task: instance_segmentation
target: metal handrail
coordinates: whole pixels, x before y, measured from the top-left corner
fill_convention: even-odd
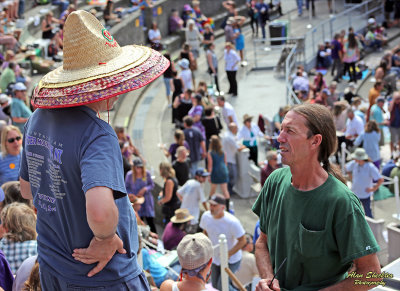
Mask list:
[[[297,45],[295,45],[291,50],[286,59],[285,64],[285,80],[286,88],[287,104],[300,104],[301,102],[298,98],[292,88],[290,78],[292,71],[293,65],[297,64],[296,63],[296,59],[295,61],[297,49]]]

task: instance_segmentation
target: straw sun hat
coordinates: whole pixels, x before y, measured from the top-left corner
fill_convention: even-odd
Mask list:
[[[189,213],[188,209],[182,208],[184,209],[179,209],[175,210],[175,215],[172,217],[171,217],[170,221],[174,223],[184,223],[189,221],[195,218]]]
[[[140,88],[151,82],[162,74],[169,67],[169,61],[159,53],[147,47],[134,45],[120,46],[113,37],[93,15],[85,11],[80,10],[70,14],[64,26],[64,58],[63,65],[45,75],[35,89],[32,100],[33,106],[41,108],[53,108],[77,106],[100,101]]]

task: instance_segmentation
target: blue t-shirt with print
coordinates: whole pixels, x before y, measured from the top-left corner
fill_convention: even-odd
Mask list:
[[[34,204],[38,211],[37,219],[38,245],[38,258],[41,269],[74,284],[84,286],[107,286],[132,279],[139,275],[142,271],[137,262],[138,240],[136,219],[132,207],[126,194],[123,171],[122,158],[116,134],[110,125],[96,117],[96,112],[85,106],[59,109],[40,109],[36,110],[26,124],[20,175],[22,179],[30,182]],[[85,191],[97,186],[104,186],[113,190],[115,202],[119,211],[119,220],[117,232],[122,241],[127,254],[116,253],[103,270],[90,279],[87,274],[96,264],[87,265],[75,260],[72,256],[74,248],[87,248],[93,236],[87,221],[85,202]]]

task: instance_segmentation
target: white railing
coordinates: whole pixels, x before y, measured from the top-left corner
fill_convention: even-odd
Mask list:
[[[399,185],[399,179],[397,176],[393,178],[385,176],[382,175],[385,181],[381,184],[383,185],[387,185],[394,184],[394,191],[396,203],[396,206],[397,212],[393,214],[393,217],[400,220],[400,206]],[[346,156],[351,154],[346,148],[346,144],[342,141],[341,148],[341,170],[343,175],[346,175],[346,167],[345,169],[346,161]]]
[[[296,61],[297,56],[296,51],[297,53],[297,43],[291,50],[285,61],[285,80],[286,88],[287,104],[292,105],[296,104],[300,104],[301,102],[293,90],[292,86],[291,77],[291,76],[293,72],[294,74],[297,63],[297,59]]]

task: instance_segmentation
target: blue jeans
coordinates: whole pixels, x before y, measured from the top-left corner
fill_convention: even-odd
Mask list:
[[[193,178],[195,177],[195,173],[196,171],[199,167],[199,165],[200,161],[194,161],[196,162],[191,162],[190,165],[190,169],[191,177]]]
[[[164,78],[164,80],[163,78],[166,89],[166,93],[168,97],[168,99],[171,94],[171,88],[170,81],[173,79],[169,78]]]
[[[302,13],[303,0],[296,0],[297,2],[298,14],[301,15]]]
[[[369,198],[361,199],[360,200],[363,206],[365,213],[365,215],[371,218],[373,218],[373,217],[370,205],[371,203],[371,201],[370,196]]]
[[[220,290],[222,290],[221,277],[221,270],[220,266],[213,264],[212,263],[211,274],[212,286],[217,289]],[[232,264],[228,263],[228,266],[230,270],[234,273],[238,270],[240,266],[241,260],[240,260],[237,262]],[[238,290],[233,286],[231,279],[229,279],[229,291],[234,291]]]
[[[231,196],[233,195],[233,188],[236,182],[237,178],[237,165],[232,163],[229,163],[227,164],[229,177],[228,186],[228,191]]]
[[[65,9],[66,11],[70,3],[68,2],[70,1],[63,1],[57,0],[53,0],[52,3],[52,5],[60,6],[61,10],[61,12],[65,11]]]
[[[95,286],[80,286],[72,282],[67,282],[62,279],[55,276],[51,274],[47,271],[40,270],[40,279],[41,287],[43,291],[55,291],[53,290],[62,291],[78,291],[89,290],[93,291],[97,290],[118,291],[140,290],[149,291],[151,290],[146,277],[143,272],[136,277],[130,280],[125,282],[115,283],[114,285],[108,286],[101,285]]]
[[[259,25],[261,28],[262,34],[262,38],[265,39],[266,37],[266,29],[265,31],[266,22],[261,19],[261,16],[258,20]]]
[[[19,0],[18,15],[20,19],[24,14],[25,4],[25,0]]]

